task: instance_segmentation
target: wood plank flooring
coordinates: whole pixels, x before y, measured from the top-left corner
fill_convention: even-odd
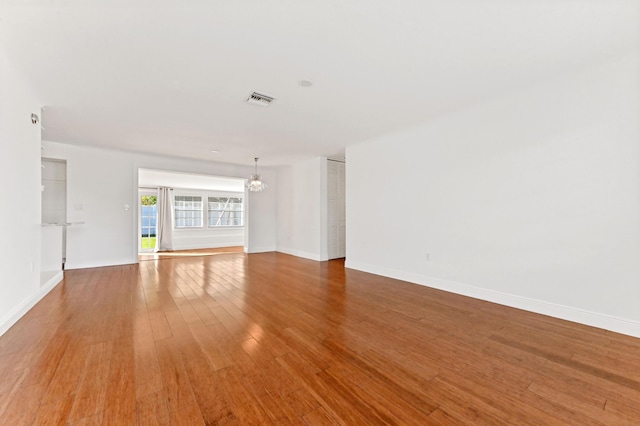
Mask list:
[[[507,424],[640,425],[640,340],[601,330],[347,269],[341,261],[319,263],[276,253],[253,254],[231,253],[196,257],[173,257],[125,266],[66,271],[65,280],[0,339],[0,425],[242,425]]]

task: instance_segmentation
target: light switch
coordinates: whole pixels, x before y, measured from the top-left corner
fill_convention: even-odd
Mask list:
[[[130,206],[129,204],[125,204],[124,206],[124,210],[127,211],[129,211],[130,207]]]

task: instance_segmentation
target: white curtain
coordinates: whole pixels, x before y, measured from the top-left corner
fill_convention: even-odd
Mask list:
[[[173,251],[173,189],[165,187],[158,188],[157,211],[157,234],[155,252],[162,251]]]

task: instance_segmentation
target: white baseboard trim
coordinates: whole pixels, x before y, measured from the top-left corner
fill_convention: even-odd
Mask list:
[[[0,337],[5,333],[37,303],[43,298],[58,284],[63,280],[64,276],[63,270],[58,272],[50,278],[30,297],[17,306],[0,320]]]
[[[279,247],[275,250],[282,253],[312,260],[317,261],[322,261],[320,254],[314,253],[298,250],[286,248]]]
[[[70,270],[91,268],[126,265],[138,263],[137,253],[135,259],[128,259],[130,258],[122,259],[116,259],[111,261],[89,262],[79,262],[77,263],[69,262],[65,264],[65,270]]]
[[[445,280],[359,262],[354,262],[347,259],[344,267],[365,272],[388,277],[421,285],[482,300],[570,321],[640,338],[640,322],[636,321],[573,307],[492,290],[468,285],[452,281]]]
[[[271,246],[268,246],[264,247],[254,247],[249,250],[245,251],[247,253],[255,253],[272,252],[276,251],[275,247]]]
[[[181,245],[179,244],[174,246],[173,250],[183,250],[204,249],[217,248],[232,247],[236,247],[243,246],[243,242],[238,243],[225,243],[209,244],[205,243],[201,244],[185,244]]]

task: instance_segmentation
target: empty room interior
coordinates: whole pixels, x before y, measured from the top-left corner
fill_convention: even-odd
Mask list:
[[[0,294],[0,425],[416,424],[553,424],[640,425],[640,0],[276,1],[106,2],[5,0],[0,8],[0,188],[3,195]]]

